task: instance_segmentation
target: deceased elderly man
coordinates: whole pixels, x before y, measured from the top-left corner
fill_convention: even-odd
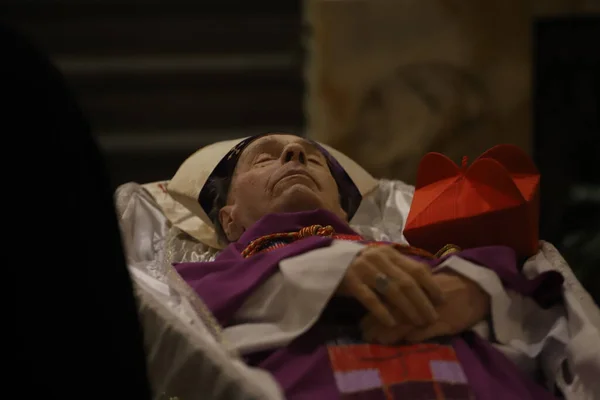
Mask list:
[[[538,293],[557,290],[556,281],[543,274],[532,282],[520,274],[515,253],[507,247],[497,246],[464,250],[448,247],[436,255],[405,245],[366,241],[349,227],[348,222],[361,202],[360,192],[339,163],[319,144],[292,135],[266,134],[244,140],[234,147],[218,164],[202,188],[198,201],[228,246],[212,263],[178,263],[176,270],[202,298],[224,328],[226,339],[234,344],[249,364],[271,372],[289,399],[550,399],[555,397],[470,328],[480,323],[490,322],[490,294],[495,286],[507,288],[535,300]]]

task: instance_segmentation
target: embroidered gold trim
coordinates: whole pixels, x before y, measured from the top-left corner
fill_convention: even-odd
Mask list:
[[[461,251],[463,250],[459,247],[453,244],[447,244],[438,251],[435,255],[436,258],[441,258],[450,254],[456,253]]]

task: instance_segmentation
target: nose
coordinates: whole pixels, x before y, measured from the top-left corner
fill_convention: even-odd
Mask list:
[[[282,163],[285,163],[294,161],[298,162],[302,164],[307,164],[307,159],[306,154],[303,146],[297,143],[290,143],[284,147],[281,157]]]

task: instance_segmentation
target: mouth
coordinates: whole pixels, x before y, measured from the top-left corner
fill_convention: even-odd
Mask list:
[[[306,172],[301,170],[296,170],[294,171],[290,171],[285,174],[277,180],[276,185],[284,181],[286,181],[292,179],[306,180],[310,181],[313,185],[318,186],[316,182],[312,176]]]

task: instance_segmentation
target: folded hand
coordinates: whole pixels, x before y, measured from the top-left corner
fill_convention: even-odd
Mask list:
[[[400,320],[396,321],[392,314],[401,315],[404,323],[410,323],[414,326],[427,326],[439,318],[434,307],[443,301],[442,291],[435,281],[428,265],[419,262],[400,253],[392,246],[368,247],[358,255],[349,267],[337,291],[337,295],[352,297],[359,301],[371,313],[373,321],[377,321],[378,326],[395,326]]]
[[[397,308],[392,313],[394,318],[398,323],[395,327],[389,327],[379,322],[373,314],[368,314],[361,322],[361,330],[366,341],[384,344],[392,344],[401,341],[420,342],[435,337],[456,334],[465,331],[484,319],[488,315],[490,307],[490,300],[488,295],[474,282],[455,273],[445,271],[433,274],[433,279],[437,286],[441,288],[445,299],[444,303],[435,307],[440,318],[425,326],[417,326]]]

